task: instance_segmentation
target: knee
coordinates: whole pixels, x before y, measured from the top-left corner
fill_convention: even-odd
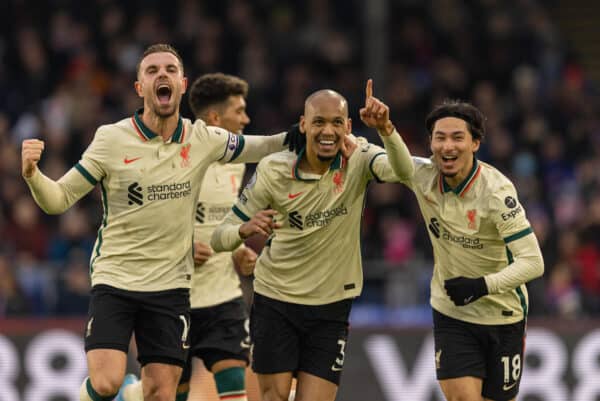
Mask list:
[[[94,391],[100,396],[105,397],[117,394],[122,383],[122,379],[114,376],[106,375],[97,375],[90,378],[91,385]]]

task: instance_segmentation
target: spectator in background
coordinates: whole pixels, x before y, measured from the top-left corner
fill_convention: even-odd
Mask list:
[[[0,318],[19,317],[24,317],[31,313],[30,303],[23,290],[19,284],[14,273],[14,265],[12,265],[8,257],[4,254],[0,254]]]

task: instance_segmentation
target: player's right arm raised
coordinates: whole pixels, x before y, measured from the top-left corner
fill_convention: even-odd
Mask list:
[[[44,175],[37,166],[44,149],[44,142],[36,139],[27,139],[22,142],[22,174],[26,182],[29,187],[33,197],[42,210],[49,214],[59,214],[64,212],[78,200],[90,191],[94,187],[82,175],[73,168],[57,181],[55,181]]]

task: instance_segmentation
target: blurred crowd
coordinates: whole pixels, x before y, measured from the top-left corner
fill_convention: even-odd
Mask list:
[[[390,106],[392,119],[415,155],[429,156],[424,119],[431,107],[448,97],[472,101],[487,115],[487,136],[478,158],[496,166],[514,181],[542,247],[546,269],[545,276],[529,284],[532,316],[593,317],[600,309],[600,100],[597,87],[587,78],[550,13],[551,2],[528,0],[380,0],[316,0],[138,1],[90,0],[86,2],[63,0],[8,0],[1,6],[0,29],[0,317],[85,315],[89,290],[88,261],[102,214],[99,193],[94,191],[61,216],[47,216],[35,205],[20,174],[20,143],[24,138],[37,137],[47,142],[40,168],[55,180],[75,164],[99,125],[114,122],[132,114],[142,103],[133,90],[136,62],[147,45],[159,42],[174,44],[183,57],[186,75],[191,80],[203,73],[218,71],[240,75],[250,83],[248,107],[252,121],[245,132],[278,132],[298,120],[306,95],[319,88],[333,88],[348,97],[354,132],[378,142],[376,135],[363,127],[358,116],[367,77],[375,78],[375,94]],[[432,262],[431,245],[412,193],[399,184],[371,184],[364,213],[362,248],[366,279],[365,292],[357,303],[384,310],[405,310],[427,306]],[[384,6],[384,22],[368,20],[375,4]],[[374,47],[384,67],[370,71]],[[183,116],[192,117],[184,99]],[[372,35],[374,25],[381,28],[381,35]]]

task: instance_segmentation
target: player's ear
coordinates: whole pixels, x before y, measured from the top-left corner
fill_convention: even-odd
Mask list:
[[[188,81],[187,77],[183,77],[182,82],[182,89],[183,87],[182,93],[186,93],[186,92],[188,85]]]
[[[302,115],[301,117],[300,115],[299,130],[302,134],[304,134],[306,133],[306,129],[305,127],[306,121],[304,115]]]
[[[206,118],[205,123],[206,121],[207,125],[219,126],[220,122],[220,114],[216,111],[214,109],[210,109],[206,114]]]
[[[472,148],[472,152],[475,153],[479,150],[481,141],[480,139],[473,139]]]
[[[347,134],[350,134],[352,131],[352,122],[351,118],[348,118],[347,121]]]
[[[143,97],[142,89],[142,85],[139,81],[135,81],[134,86],[136,92],[139,97]]]

